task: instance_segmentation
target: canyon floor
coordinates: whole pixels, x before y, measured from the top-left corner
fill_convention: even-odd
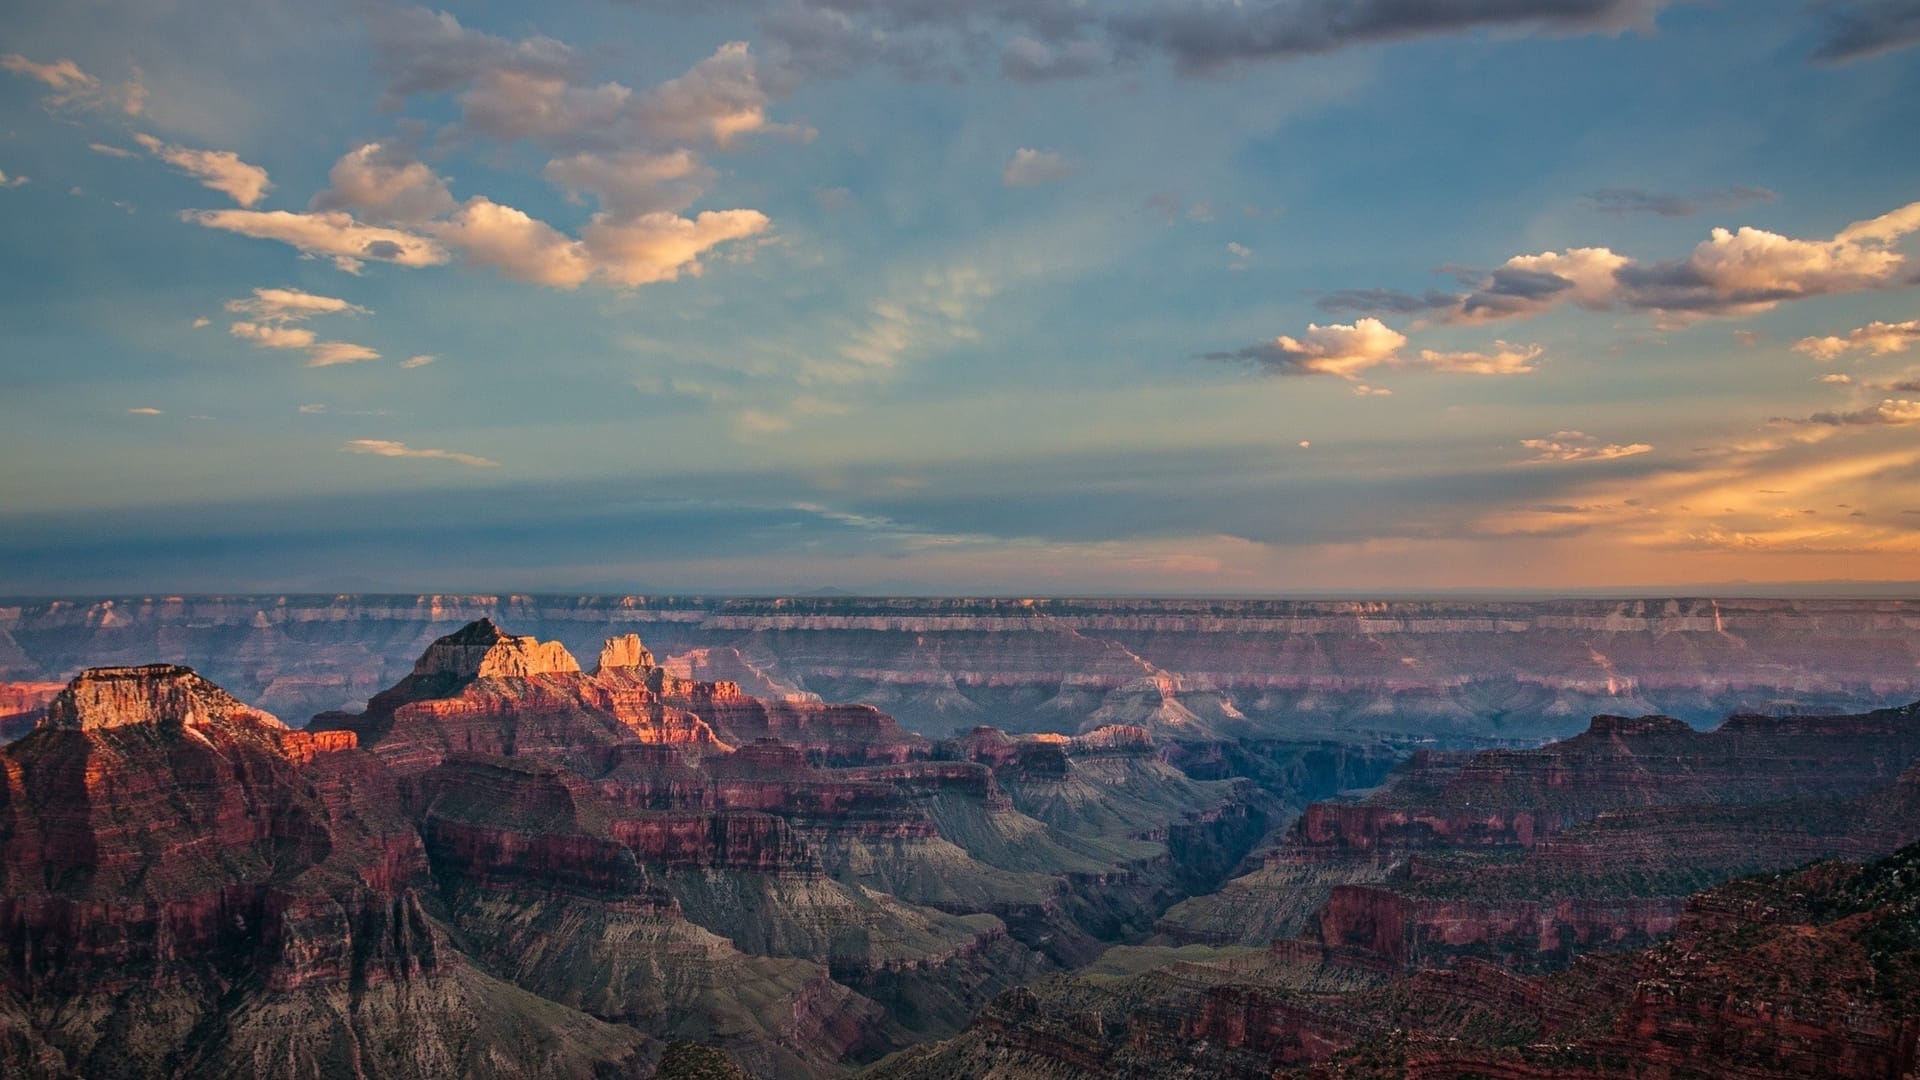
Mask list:
[[[1920,855],[1920,606],[1898,601],[1571,601],[1542,604],[248,597],[24,603],[0,609],[0,717],[13,741],[0,748],[0,1065],[9,1075],[1064,1077],[1123,1076],[1911,1076],[1920,1039]]]

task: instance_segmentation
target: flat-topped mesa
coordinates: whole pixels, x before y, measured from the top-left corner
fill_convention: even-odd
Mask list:
[[[463,680],[478,678],[528,677],[546,674],[581,672],[578,663],[559,642],[539,642],[533,635],[508,635],[489,619],[481,618],[431,644],[415,665],[413,675],[422,677],[447,676]]]
[[[604,642],[599,657],[595,673],[598,674],[617,669],[649,670],[657,666],[653,652],[645,648],[637,634],[626,634],[608,638]]]
[[[143,666],[90,668],[75,677],[49,705],[40,726],[55,730],[100,730],[141,725],[170,728],[219,726],[242,720],[284,731],[285,725],[275,717],[243,703],[189,668],[165,664]]]
[[[1602,714],[1593,717],[1586,734],[1595,737],[1629,737],[1686,735],[1697,734],[1696,729],[1676,718],[1658,714],[1635,717]]]

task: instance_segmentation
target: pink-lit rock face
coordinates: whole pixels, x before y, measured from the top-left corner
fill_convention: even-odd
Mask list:
[[[507,635],[488,619],[482,619],[434,643],[414,665],[415,676],[445,676],[457,679],[525,677],[549,674],[579,672],[579,665],[563,646],[556,642],[539,642],[532,636]]]
[[[75,678],[48,706],[45,725],[58,730],[96,730],[132,725],[207,727],[244,720],[276,728],[285,728],[278,719],[245,705],[189,669],[171,665],[151,665],[139,667],[91,668]]]

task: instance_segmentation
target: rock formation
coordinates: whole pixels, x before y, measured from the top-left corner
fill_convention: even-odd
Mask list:
[[[929,737],[985,722],[1010,730],[1073,733],[1112,722],[1147,726],[1165,739],[1287,737],[1363,732],[1466,746],[1498,741],[1530,744],[1579,731],[1590,715],[1662,712],[1702,726],[1734,712],[1854,712],[1920,697],[1920,605],[1903,600],[1643,600],[1360,602],[786,598],[777,600],[636,597],[426,596],[159,597],[0,606],[0,677],[61,681],[85,665],[163,661],[187,664],[296,724],[319,711],[356,707],[373,691],[399,681],[427,642],[483,617],[592,657],[604,638],[638,632],[681,678],[734,681],[760,699],[867,702]]]

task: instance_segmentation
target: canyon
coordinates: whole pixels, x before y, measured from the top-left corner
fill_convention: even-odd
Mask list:
[[[10,1075],[670,1076],[890,1077],[1798,1075],[1816,1063],[1840,1076],[1906,1076],[1920,1030],[1912,914],[1920,903],[1920,707],[1914,677],[1917,607],[1893,601],[1430,604],[329,597],[42,602],[0,608],[0,724],[0,1067]]]
[[[1013,731],[1073,733],[1113,723],[1144,727],[1173,739],[1369,732],[1407,742],[1465,746],[1531,742],[1577,734],[1591,715],[1663,713],[1706,727],[1735,712],[1855,712],[1920,698],[1920,602],[1906,600],[1363,601],[795,598],[768,599],[637,596],[263,596],[0,600],[0,680],[62,682],[86,666],[164,661],[193,667],[245,699],[299,725],[317,712],[353,708],[399,680],[431,641],[484,617],[591,658],[606,638],[636,632],[682,677],[733,681],[758,700],[859,702],[882,709],[911,730],[936,738],[981,723]]]

